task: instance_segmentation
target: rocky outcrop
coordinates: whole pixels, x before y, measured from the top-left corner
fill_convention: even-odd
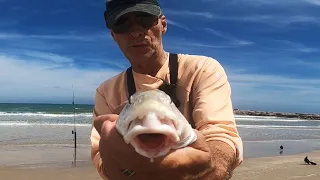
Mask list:
[[[243,115],[260,116],[272,116],[276,117],[291,118],[303,119],[314,120],[320,120],[320,114],[316,114],[298,113],[290,113],[272,112],[259,111],[249,110],[244,110],[234,109],[234,114],[239,115]]]

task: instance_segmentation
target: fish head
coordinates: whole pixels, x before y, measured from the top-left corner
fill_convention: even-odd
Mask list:
[[[136,93],[131,96],[129,101],[120,113],[116,125],[117,130],[122,134],[125,142],[132,145],[139,154],[151,158],[162,156],[168,153],[181,139],[184,132],[184,124],[188,123],[184,116],[183,116],[167,94],[161,90],[155,89],[156,90],[141,91]]]

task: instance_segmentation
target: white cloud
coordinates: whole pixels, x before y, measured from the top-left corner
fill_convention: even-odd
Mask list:
[[[188,31],[192,31],[190,29],[183,25],[177,22],[167,19],[166,21],[167,21],[170,26],[171,23],[171,25],[184,29]]]
[[[254,74],[244,71],[235,71],[230,66],[227,70],[229,80],[231,84],[232,88],[233,99],[236,107],[239,106],[244,108],[249,107],[253,109],[267,110],[276,111],[287,111],[290,109],[293,111],[316,112],[320,113],[320,111],[317,107],[320,102],[320,79],[302,78],[298,78],[288,77],[277,75],[270,75]]]
[[[320,24],[319,14],[312,13],[309,13],[308,8],[312,5],[320,5],[320,0],[235,0],[224,2],[220,2],[217,0],[201,0],[205,3],[203,5],[212,6],[213,3],[217,3],[213,5],[218,5],[218,8],[226,8],[232,9],[236,8],[235,14],[231,16],[229,15],[220,15],[207,11],[177,10],[167,9],[166,8],[164,12],[170,16],[178,16],[181,18],[188,18],[192,17],[196,18],[201,17],[205,19],[214,21],[218,20],[229,21],[236,21],[245,22],[262,23],[277,27],[285,27],[292,24],[299,23],[305,23]],[[252,10],[247,11],[248,7]],[[212,5],[205,4],[207,3]],[[263,11],[259,10],[262,9]]]
[[[184,42],[183,45],[185,47],[189,47],[187,46],[191,47],[206,48],[213,48],[217,49],[226,48],[233,48],[237,46],[233,45],[214,45],[201,43],[193,42]]]
[[[210,52],[210,49],[219,49],[236,48],[241,47],[249,44],[244,44],[240,43],[221,41],[223,42],[214,42],[210,41],[208,42],[204,42],[200,40],[193,40],[189,38],[171,37],[166,36],[164,40],[165,46],[166,48],[177,50],[181,52],[182,51],[188,53],[192,52],[197,53],[198,49],[196,48],[202,48],[200,49],[207,48]]]
[[[165,9],[163,10],[165,15],[170,15],[181,16],[185,17],[187,16],[191,16],[195,17],[197,16],[204,17],[210,19],[215,17],[215,15],[211,13],[207,12],[197,12],[186,10],[177,10],[169,9]]]
[[[320,6],[320,0],[304,0],[307,2],[311,4],[313,4],[319,6]]]
[[[283,5],[287,5],[285,6],[292,5],[310,4],[316,5],[320,5],[320,0],[231,0],[230,3],[231,4],[239,4],[253,6],[270,5],[278,5],[276,6]],[[200,0],[203,2],[218,2],[218,0]]]
[[[298,52],[309,53],[318,52],[319,50],[318,48],[310,47],[308,47],[302,44],[294,42],[287,40],[277,40],[273,39],[275,40],[271,40],[272,42],[277,43],[278,47],[273,49],[272,48],[268,48],[269,50],[273,50],[292,51]],[[281,47],[281,45],[283,46],[285,47]]]
[[[320,86],[320,79],[309,79],[311,78],[306,79],[290,78],[282,76],[272,75],[249,74],[234,74],[229,77],[234,81],[239,82],[250,83],[258,85],[271,85],[279,87],[285,87],[288,85],[294,85],[293,87],[299,88],[305,89],[303,88],[308,88],[316,86]]]
[[[284,27],[291,24],[296,23],[307,23],[320,24],[320,22],[319,18],[314,16],[300,15],[261,15],[257,14],[257,15],[244,16],[240,17],[239,16],[235,17],[219,17],[218,19],[226,20],[235,21],[252,22],[269,24],[270,25],[280,27]]]
[[[53,40],[69,40],[84,41],[88,41],[101,40],[101,38],[111,39],[111,37],[109,33],[105,33],[87,34],[78,34],[70,33],[66,35],[53,35],[47,34],[47,35],[29,34],[31,35],[24,34],[12,33],[0,32],[0,39],[5,40],[17,40],[25,38],[34,39]]]
[[[288,14],[276,15],[269,14],[271,15],[263,15],[257,14],[249,15],[227,16],[222,16],[216,15],[212,13],[206,12],[196,12],[181,10],[167,10],[166,13],[170,15],[179,16],[181,17],[179,18],[187,18],[199,16],[204,17],[208,19],[217,20],[237,21],[244,22],[248,22],[263,23],[278,27],[284,27],[291,24],[298,23],[305,23],[320,24],[320,20],[318,16],[306,15],[292,15]]]
[[[276,4],[280,5],[285,4],[291,4],[300,3],[304,1],[305,0],[232,0],[232,3],[241,3],[251,5],[259,5]]]
[[[205,30],[217,36],[228,40],[231,41],[232,44],[241,45],[248,45],[253,44],[253,42],[237,39],[231,36],[224,33],[218,31],[211,28],[205,28]]]
[[[38,61],[48,60],[52,62],[53,63],[73,63],[74,61],[73,59],[68,57],[64,57],[60,55],[49,52],[32,51],[25,51],[24,55],[29,56],[37,60]]]
[[[312,61],[308,61],[299,59],[295,59],[297,60],[294,60],[290,62],[287,63],[290,65],[299,65],[301,67],[305,67],[314,69],[318,69],[316,70],[320,69],[320,62],[318,60]]]
[[[10,101],[19,102],[23,101],[28,102],[32,101],[37,102],[44,100],[54,102],[56,101],[61,102],[69,102],[72,94],[72,84],[75,88],[75,95],[77,100],[85,102],[92,102],[93,100],[96,87],[105,80],[119,72],[110,69],[90,70],[71,68],[61,69],[54,69],[50,70],[54,64],[48,63],[41,63],[37,61],[25,61],[19,58],[2,55],[0,55],[0,82],[1,86],[0,91],[0,99],[3,101]],[[57,56],[53,56],[51,58],[57,58],[58,60],[62,57]]]

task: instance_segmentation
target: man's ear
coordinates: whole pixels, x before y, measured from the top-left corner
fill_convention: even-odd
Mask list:
[[[165,34],[167,32],[167,28],[168,24],[167,23],[166,18],[163,14],[160,18],[162,28],[161,31],[162,29],[162,34]]]

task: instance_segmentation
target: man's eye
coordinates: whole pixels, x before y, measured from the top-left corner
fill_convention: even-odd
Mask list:
[[[125,18],[121,18],[117,20],[115,24],[115,25],[119,25],[124,24],[126,23],[128,19]]]
[[[147,16],[149,17],[143,17],[137,18],[141,21],[143,21],[146,22],[144,21],[149,22],[153,21],[156,19],[152,16]]]
[[[141,21],[145,21],[147,19],[144,17],[137,17],[137,20]]]

